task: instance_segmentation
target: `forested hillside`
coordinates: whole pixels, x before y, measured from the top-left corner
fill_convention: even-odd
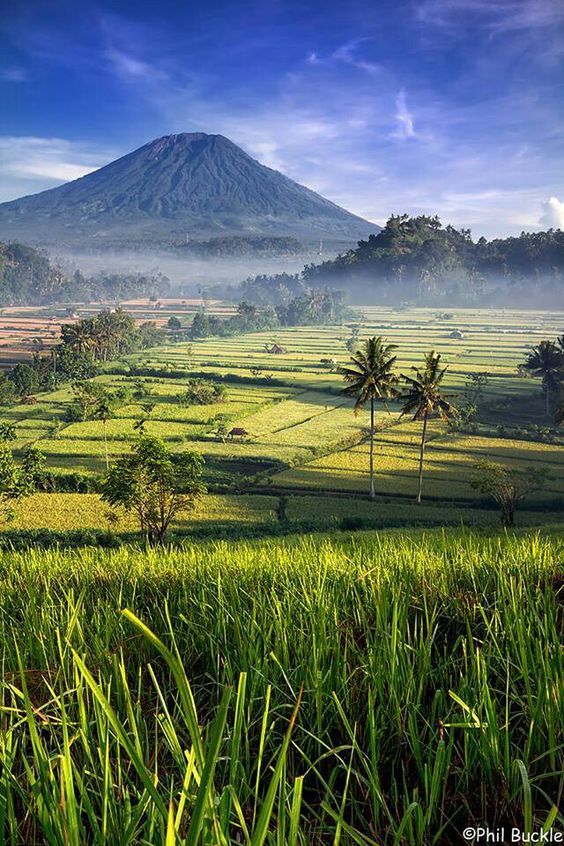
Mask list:
[[[90,277],[83,275],[79,270],[67,271],[61,268],[44,253],[24,244],[14,242],[8,244],[0,243],[0,306],[28,304],[46,304],[65,301],[95,301],[107,299],[119,299],[130,295],[161,296],[169,290],[169,280],[161,274],[117,273],[102,272]]]
[[[564,301],[564,232],[557,230],[521,234],[517,237],[488,241],[484,238],[474,241],[469,230],[443,226],[438,217],[400,215],[391,217],[381,232],[359,242],[357,248],[321,265],[307,265],[302,274],[305,283],[312,286],[326,285],[350,290],[354,295],[396,301],[412,300],[424,304],[438,304],[446,299],[462,302],[503,302],[509,289],[521,304],[535,306],[532,294],[556,306]]]

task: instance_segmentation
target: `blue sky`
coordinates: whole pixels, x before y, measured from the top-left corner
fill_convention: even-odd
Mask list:
[[[0,107],[0,200],[12,199],[73,179],[158,136],[185,130],[225,134],[260,160],[370,220],[382,222],[392,213],[439,213],[443,220],[488,237],[564,225],[564,0],[300,0],[185,2],[30,2],[15,0],[1,12]]]

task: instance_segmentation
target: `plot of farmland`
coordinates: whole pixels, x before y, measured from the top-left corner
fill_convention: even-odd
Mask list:
[[[483,500],[467,483],[477,460],[484,457],[522,468],[543,467],[548,473],[543,489],[529,498],[531,505],[551,511],[564,503],[564,437],[553,430],[550,443],[544,435],[548,424],[540,382],[519,375],[517,368],[529,346],[562,333],[564,315],[545,312],[496,312],[468,309],[441,316],[429,309],[363,308],[357,320],[343,326],[286,328],[274,331],[164,345],[108,364],[96,379],[110,389],[123,388],[130,392],[105,425],[100,421],[68,422],[68,409],[74,398],[70,385],[37,397],[37,404],[4,408],[2,420],[16,424],[16,449],[33,441],[45,455],[50,469],[63,474],[78,471],[92,477],[104,471],[106,442],[110,462],[129,451],[141,417],[146,432],[161,436],[173,450],[196,449],[206,458],[206,478],[213,490],[245,496],[234,520],[241,521],[246,506],[252,523],[259,519],[256,507],[265,495],[289,495],[288,520],[311,519],[355,515],[355,503],[362,512],[368,481],[367,411],[354,415],[351,400],[342,396],[343,380],[331,362],[344,366],[350,358],[345,344],[355,324],[362,339],[379,333],[397,345],[397,371],[406,374],[431,349],[438,350],[448,370],[443,389],[457,402],[471,373],[488,373],[479,411],[487,431],[449,433],[444,425],[434,421],[429,428],[430,441],[426,450],[424,492],[437,522],[448,513],[456,519],[488,520],[488,510],[482,512]],[[375,460],[377,493],[394,521],[414,496],[417,480],[420,426],[407,420],[397,421],[401,405],[393,401],[387,409],[377,407]],[[209,405],[187,405],[183,399],[189,380],[197,377],[222,383],[226,393],[222,401]],[[162,303],[161,309],[141,300],[130,305],[138,320],[175,310],[184,321],[197,309],[197,303]],[[244,429],[244,437],[227,437],[231,428]],[[143,396],[136,400],[131,389],[143,385]],[[24,523],[43,519],[25,511]],[[279,355],[268,352],[274,342],[284,351]],[[28,311],[11,319],[34,320]],[[231,514],[233,506],[224,498],[221,505]],[[319,509],[311,504],[318,496]],[[454,330],[463,337],[449,337]]]

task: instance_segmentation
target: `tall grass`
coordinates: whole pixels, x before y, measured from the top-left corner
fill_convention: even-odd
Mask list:
[[[422,536],[362,535],[346,538],[203,544],[168,551],[98,550],[3,553],[0,562],[0,628],[3,682],[0,721],[0,844],[164,844],[236,844],[282,846],[321,844],[460,844],[462,829],[474,821],[533,828],[555,821],[564,786],[562,746],[562,568],[564,542],[536,537],[488,539],[466,534]]]

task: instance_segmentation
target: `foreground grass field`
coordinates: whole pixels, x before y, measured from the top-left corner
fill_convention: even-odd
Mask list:
[[[515,825],[527,831],[564,822],[557,810],[564,790],[561,704],[564,539],[480,538],[467,533],[427,534],[412,532],[404,536],[372,533],[245,543],[189,545],[185,549],[4,553],[0,559],[0,639],[3,671],[0,746],[0,842],[8,844],[144,844],[152,846],[236,844],[280,846],[460,844],[465,824]]]

